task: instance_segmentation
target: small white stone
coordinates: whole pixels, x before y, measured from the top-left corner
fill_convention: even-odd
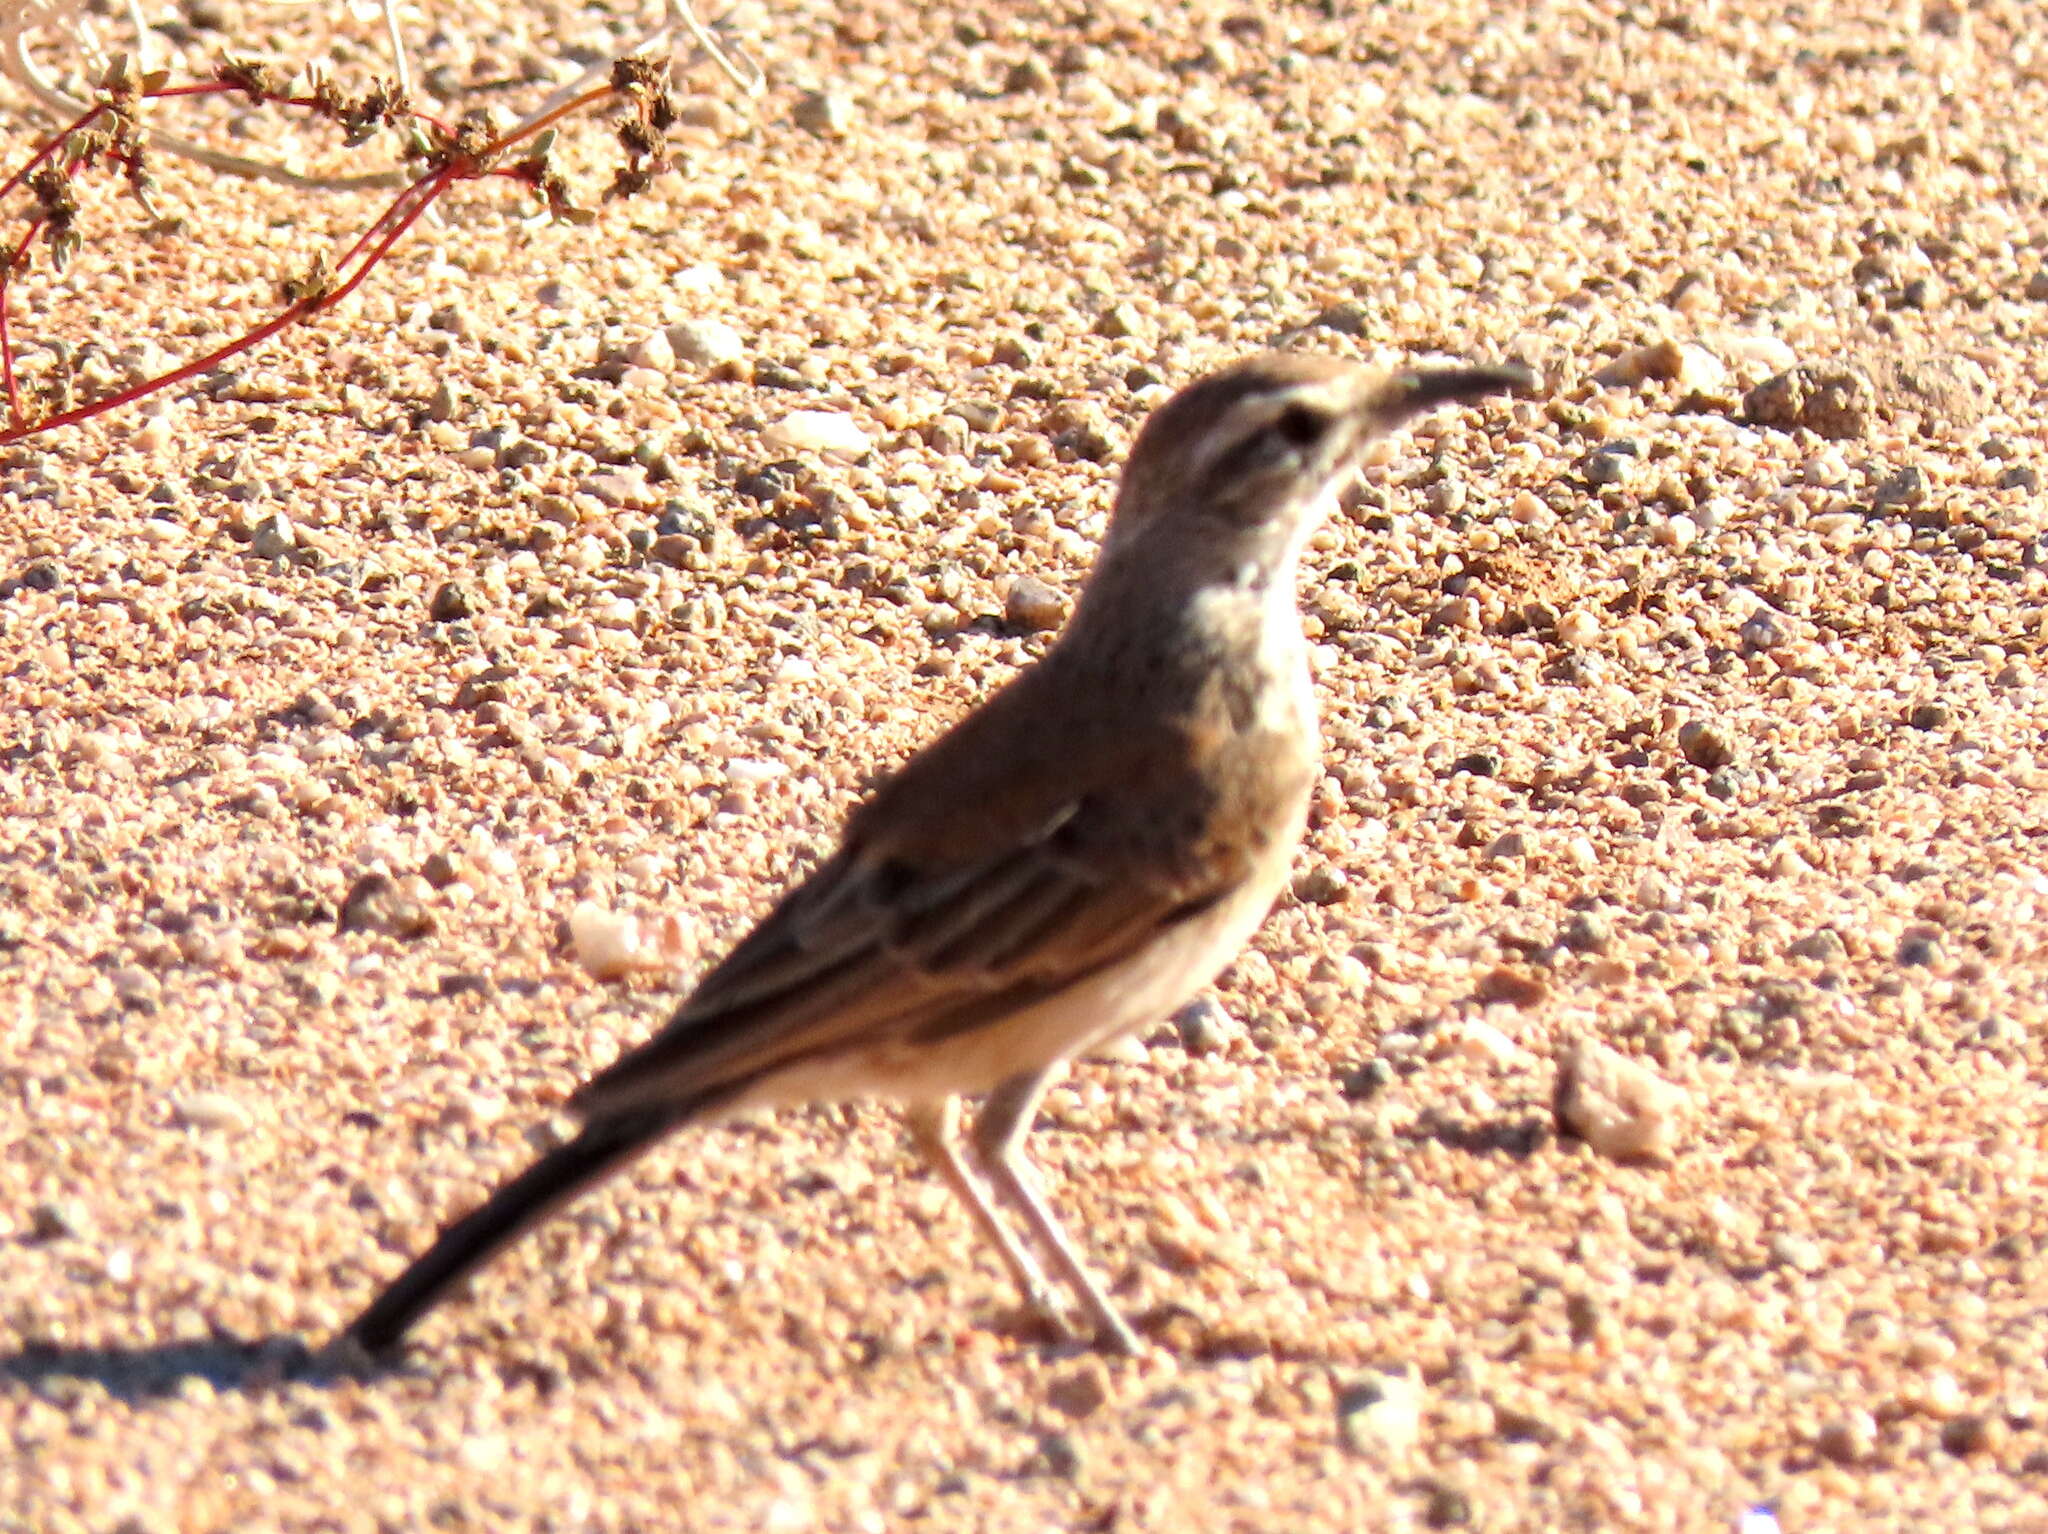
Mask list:
[[[1236,1025],[1222,1007],[1211,998],[1203,997],[1184,1007],[1174,1018],[1183,1048],[1191,1055],[1217,1054],[1226,1051],[1238,1032]]]
[[[636,367],[652,369],[665,373],[673,368],[677,359],[677,351],[667,332],[657,329],[649,333],[630,349],[628,359]]]
[[[673,356],[698,367],[712,367],[738,361],[745,353],[745,342],[740,333],[732,327],[716,320],[695,319],[678,322],[666,328],[665,337]]]
[[[1400,1372],[1377,1372],[1345,1391],[1340,1398],[1339,1431],[1348,1449],[1376,1459],[1399,1459],[1415,1449],[1420,1439],[1423,1417],[1424,1392],[1420,1373],[1412,1365]]]
[[[1524,1056],[1521,1047],[1502,1030],[1484,1021],[1474,1020],[1464,1023],[1455,1036],[1455,1046],[1458,1052],[1470,1061],[1497,1069],[1503,1069],[1515,1064]]]
[[[804,657],[789,654],[780,661],[774,674],[774,680],[778,683],[806,683],[815,681],[819,674],[815,663]]]
[[[1092,1050],[1092,1058],[1130,1065],[1141,1065],[1146,1063],[1148,1057],[1142,1042],[1135,1034],[1126,1033],[1119,1035]]]
[[[762,440],[771,447],[788,452],[813,452],[851,462],[864,457],[872,448],[871,441],[850,416],[842,412],[805,410],[794,412],[762,431]]]
[[[1790,345],[1775,337],[1749,333],[1735,333],[1721,338],[1718,350],[1739,367],[1763,373],[1785,372],[1797,363],[1797,354]]]
[[[251,1119],[247,1110],[233,1097],[220,1093],[203,1092],[186,1095],[172,1105],[176,1119],[184,1127],[217,1132],[242,1132],[250,1127]]]
[[[1672,1155],[1689,1102],[1684,1092],[1633,1060],[1591,1040],[1569,1040],[1560,1053],[1556,1105],[1562,1123],[1603,1156],[1618,1160],[1663,1160]]]
[[[569,924],[572,943],[578,961],[596,979],[611,979],[648,965],[650,961],[638,921],[632,916],[604,908],[593,902],[583,902],[570,913]]]
[[[1680,389],[1690,392],[1713,392],[1726,385],[1729,371],[1717,356],[1695,344],[1684,344],[1679,349],[1679,360],[1674,380]]]
[[[1637,890],[1637,903],[1646,911],[1675,911],[1680,908],[1681,900],[1677,890],[1670,880],[1653,868],[1645,872],[1639,880]]]
[[[1556,634],[1560,643],[1573,647],[1583,647],[1591,644],[1598,638],[1600,630],[1598,620],[1591,614],[1581,609],[1573,609],[1561,615],[1556,624]]]
[[[1681,513],[1668,517],[1656,530],[1656,541],[1663,547],[1686,547],[1695,541],[1699,535],[1699,527],[1696,521],[1688,515]]]
[[[1773,1260],[1804,1274],[1816,1273],[1826,1266],[1826,1254],[1820,1244],[1810,1239],[1781,1232],[1772,1237],[1769,1246]]]

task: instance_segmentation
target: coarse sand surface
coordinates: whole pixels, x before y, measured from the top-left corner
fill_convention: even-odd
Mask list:
[[[0,1527],[11,1531],[1728,1529],[1759,1503],[1788,1531],[2048,1529],[2048,1158],[2041,1093],[2048,1012],[2048,439],[2048,34],[2021,0],[1075,5],[744,0],[722,23],[767,77],[755,101],[702,60],[684,73],[675,169],[637,197],[599,203],[617,154],[598,119],[566,124],[556,146],[595,223],[545,222],[509,181],[458,187],[337,310],[151,402],[0,451]],[[1052,1198],[1153,1347],[1128,1361],[1048,1339],[888,1111],[821,1109],[683,1135],[502,1258],[382,1373],[309,1356],[443,1224],[526,1158],[577,1081],[658,1025],[680,989],[823,848],[862,787],[1042,650],[1087,569],[1129,435],[1164,394],[1222,362],[1273,344],[1383,361],[1436,354],[1533,365],[1538,392],[1428,421],[1379,456],[1310,555],[1302,594],[1324,708],[1327,768],[1291,893],[1203,1004],[1053,1091],[1032,1141]],[[278,282],[355,237],[392,194],[293,192],[158,158],[160,228],[105,175],[85,179],[79,255],[59,277],[40,248],[9,294],[12,341],[30,393],[68,366],[78,398],[201,353],[276,311]],[[640,19],[569,4],[430,5],[400,8],[427,107],[520,110],[633,37]],[[185,75],[225,48],[377,68],[375,16],[197,2],[147,7]],[[215,100],[162,115],[243,153],[328,153],[302,118]],[[4,175],[53,121],[0,93]]]

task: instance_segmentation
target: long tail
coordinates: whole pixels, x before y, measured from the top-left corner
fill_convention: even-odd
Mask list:
[[[491,1195],[478,1209],[446,1228],[430,1248],[416,1260],[353,1321],[344,1334],[374,1356],[398,1344],[415,1321],[442,1298],[448,1289],[570,1198],[621,1168],[692,1115],[690,1111],[665,1108],[606,1116],[585,1126],[573,1140],[551,1151]]]

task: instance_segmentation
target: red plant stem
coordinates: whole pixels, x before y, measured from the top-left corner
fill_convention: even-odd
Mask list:
[[[96,104],[66,127],[50,137],[38,151],[12,176],[0,185],[0,200],[4,198],[27,179],[42,162],[52,156],[68,142],[71,135],[87,126],[106,109],[104,104]]]
[[[334,264],[337,274],[354,264],[354,271],[322,293],[295,302],[251,332],[170,371],[31,424],[24,425],[7,318],[7,298],[12,276],[45,221],[38,214],[0,272],[0,374],[8,401],[10,428],[0,432],[0,445],[107,413],[173,386],[210,369],[346,298],[438,198],[455,182],[497,174],[523,180],[516,170],[487,168],[495,158],[574,113],[616,93],[606,84],[581,94],[513,134],[494,141],[480,156],[452,159],[405,188]],[[81,129],[110,107],[100,102],[51,139],[0,190],[3,198]],[[149,99],[245,92],[247,87],[220,80],[167,87],[141,94]],[[257,98],[299,108],[316,108],[322,104],[311,97],[268,97]],[[453,132],[428,115],[415,112],[409,114],[452,140]],[[75,160],[66,173],[77,170],[81,162]]]
[[[467,179],[462,169],[451,164],[433,172],[404,189],[392,203],[333,264],[337,273],[346,268],[406,207],[407,201],[416,194],[422,194],[421,205],[404,214],[404,221],[399,227],[400,233],[424,211],[425,204],[439,197],[455,179]],[[378,254],[389,248],[388,240]]]
[[[570,115],[615,93],[614,87],[609,84],[592,88],[524,127],[518,135],[495,142],[491,153],[501,152],[515,144],[536,136],[555,123]]]
[[[294,303],[252,331],[210,353],[162,374],[33,424],[0,434],[0,446],[24,437],[76,423],[135,402],[213,368],[348,296],[437,198],[461,175],[451,166],[437,170],[405,189],[372,229],[391,223],[389,231],[370,254],[364,257],[353,274],[323,294]],[[366,234],[343,260],[345,265],[372,236]]]
[[[24,419],[12,354],[12,340],[8,320],[8,288],[15,270],[25,257],[29,245],[39,232],[43,219],[39,214],[32,222],[22,240],[9,255],[4,269],[0,269],[0,375],[4,375],[4,385],[8,406],[10,425],[19,429]]]

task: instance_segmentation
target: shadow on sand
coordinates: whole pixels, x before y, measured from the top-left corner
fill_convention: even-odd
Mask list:
[[[34,1342],[0,1356],[0,1389],[13,1383],[39,1389],[67,1380],[96,1383],[118,1399],[145,1400],[179,1394],[191,1382],[202,1381],[217,1392],[260,1392],[295,1383],[322,1386],[389,1373],[358,1354],[332,1348],[316,1352],[296,1335],[282,1334],[250,1341],[219,1335],[147,1346],[70,1347]]]

